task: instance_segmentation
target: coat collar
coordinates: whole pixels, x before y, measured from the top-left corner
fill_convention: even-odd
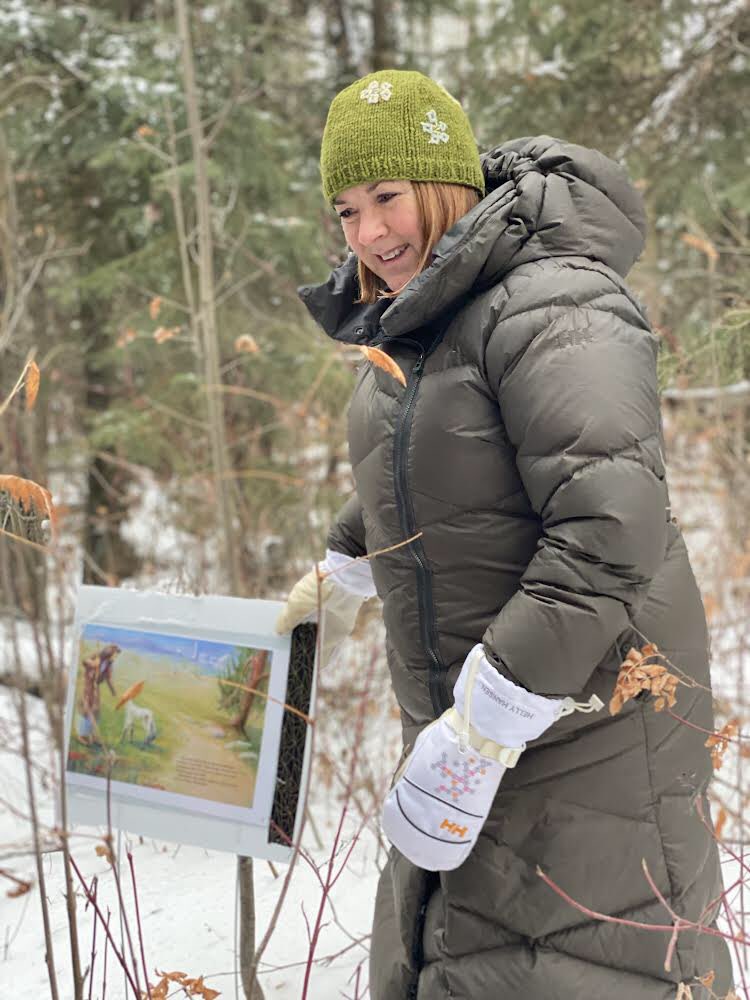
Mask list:
[[[447,232],[435,246],[432,263],[411,281],[395,299],[385,299],[369,305],[353,304],[358,294],[357,259],[352,253],[322,284],[302,286],[297,291],[314,319],[330,337],[348,343],[367,344],[380,335],[403,336],[436,320],[470,294],[476,294],[500,282],[516,265],[555,256],[585,256],[602,262],[624,277],[643,250],[646,225],[642,198],[628,180],[624,169],[601,153],[548,136],[514,139],[481,155],[487,194]]]

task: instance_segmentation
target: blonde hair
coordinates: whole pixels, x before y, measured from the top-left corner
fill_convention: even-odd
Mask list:
[[[462,217],[480,201],[480,193],[474,188],[453,183],[430,181],[412,181],[422,226],[423,249],[415,274],[421,273],[428,265],[434,248],[444,234]],[[382,298],[394,298],[399,291],[389,291],[381,278],[373,272],[359,258],[358,273],[360,296],[355,303],[373,303]]]

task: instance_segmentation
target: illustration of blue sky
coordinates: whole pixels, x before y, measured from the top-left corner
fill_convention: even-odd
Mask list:
[[[89,624],[83,628],[82,635],[83,640],[118,644],[123,650],[131,650],[143,655],[163,657],[195,664],[202,674],[220,674],[237,650],[238,646],[217,642],[108,626]]]

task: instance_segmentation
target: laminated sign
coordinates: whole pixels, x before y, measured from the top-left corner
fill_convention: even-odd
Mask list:
[[[302,791],[309,762],[310,715],[313,692],[316,625],[299,625],[291,636],[277,636],[273,625],[283,605],[279,602],[216,596],[184,596],[86,586],[79,589],[66,710],[66,788],[71,822],[103,826],[111,816],[111,826],[149,836],[281,861],[289,859],[303,810]]]

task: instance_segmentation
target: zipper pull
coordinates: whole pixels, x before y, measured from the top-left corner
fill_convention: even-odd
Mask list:
[[[416,362],[412,371],[412,375],[421,375],[424,365],[425,357],[424,352],[420,354],[420,355]]]

